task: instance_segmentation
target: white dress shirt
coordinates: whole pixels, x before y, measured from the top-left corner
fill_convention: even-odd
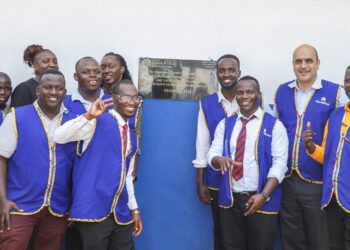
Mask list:
[[[11,112],[6,115],[5,119],[0,127],[0,155],[6,158],[11,158],[15,152],[17,148],[17,144],[18,140],[17,136],[17,132],[14,125],[16,121],[15,120],[14,114]],[[54,133],[59,126],[60,118],[63,113],[68,111],[62,104],[59,113],[52,119],[46,116],[44,112],[41,110],[39,105],[37,105],[37,101],[35,101],[34,104],[37,108],[43,119],[45,123],[45,127],[46,127],[48,131],[46,131],[48,136],[49,142],[52,147],[53,143],[52,138]]]
[[[322,87],[321,79],[317,78],[310,88],[305,91],[301,90],[298,85],[296,80],[287,85],[292,89],[295,88],[296,90],[296,105],[298,114],[301,115],[303,114],[305,110],[310,99],[316,90],[321,89]],[[349,100],[343,88],[341,88],[338,98],[337,103],[337,107],[344,106],[346,105]],[[279,117],[275,106],[274,105],[273,114],[275,117]]]
[[[89,111],[93,103],[83,98],[83,96],[77,91],[73,93],[72,93],[71,97],[72,101],[77,101],[81,102],[84,107],[86,111]],[[104,93],[103,89],[100,89],[100,93],[99,96],[97,100],[101,100],[105,93]]]
[[[198,116],[197,128],[196,147],[196,159],[192,161],[195,168],[206,168],[208,164],[207,157],[208,152],[211,145],[211,141],[210,134],[203,112],[200,107],[200,110]],[[226,117],[230,116],[238,112],[239,108],[235,97],[232,102],[229,101],[225,98],[220,89],[217,93],[218,97],[218,103],[221,103],[226,114]],[[270,113],[272,112],[268,105],[264,105],[264,111]]]
[[[55,132],[53,140],[57,143],[66,143],[72,141],[83,141],[83,153],[86,149],[94,135],[96,119],[88,120],[82,115],[74,119],[67,122],[63,125]],[[126,179],[126,186],[128,194],[128,205],[129,209],[133,210],[138,208],[138,207],[134,191],[133,179],[132,174],[134,166],[131,161],[127,174]],[[111,108],[108,112],[113,115],[117,118],[118,123],[120,130],[126,124],[127,124],[118,112]],[[126,152],[129,152],[131,149],[130,132],[128,128],[128,134],[127,147]]]
[[[256,152],[255,144],[259,136],[258,132],[262,122],[264,111],[263,112],[260,107],[253,115],[257,116],[246,124],[246,138],[243,165],[243,177],[236,182],[232,177],[233,192],[253,191],[257,191],[259,180],[259,167],[255,158]],[[272,133],[271,151],[272,157],[272,165],[268,173],[267,178],[274,177],[281,183],[285,176],[287,170],[288,148],[288,138],[286,130],[281,122],[278,119]],[[223,152],[223,146],[225,126],[225,120],[222,120],[217,127],[215,133],[215,137],[208,154],[208,162],[210,163],[215,156],[222,156]],[[249,119],[249,117],[244,117],[239,111],[237,120],[232,133],[230,141],[231,153],[232,153],[231,158],[234,159],[237,139],[242,127],[242,123],[240,119],[242,117]]]

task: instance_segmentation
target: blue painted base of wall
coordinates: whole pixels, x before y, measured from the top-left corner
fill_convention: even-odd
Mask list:
[[[197,198],[195,180],[195,170],[191,162],[195,157],[195,145],[198,110],[198,103],[189,101],[179,101],[146,99],[144,105],[143,113],[142,142],[141,146],[142,154],[140,159],[138,175],[139,179],[136,185],[136,194],[144,225],[144,229],[141,235],[135,241],[137,250],[208,250],[213,249],[211,215],[209,206],[202,205]],[[275,249],[281,249],[279,237]]]

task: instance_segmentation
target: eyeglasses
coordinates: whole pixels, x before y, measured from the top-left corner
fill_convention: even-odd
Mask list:
[[[117,96],[121,102],[129,102],[133,101],[134,102],[138,102],[142,101],[143,97],[142,99],[142,96],[123,96],[117,95]]]

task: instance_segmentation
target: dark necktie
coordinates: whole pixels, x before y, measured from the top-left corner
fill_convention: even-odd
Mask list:
[[[243,176],[243,163],[245,147],[246,137],[246,126],[248,122],[255,118],[254,114],[253,116],[248,119],[241,117],[242,127],[237,139],[235,155],[235,159],[233,159],[237,162],[241,162],[242,164],[239,166],[235,166],[232,172],[232,176],[235,180],[236,181],[240,180]]]
[[[123,159],[127,158],[126,157],[127,142],[128,126],[126,123],[124,126],[123,124],[122,131],[122,145]]]

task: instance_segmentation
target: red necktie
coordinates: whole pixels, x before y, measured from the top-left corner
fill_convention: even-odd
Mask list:
[[[243,177],[243,163],[245,147],[246,137],[246,124],[250,121],[256,117],[254,116],[250,117],[252,118],[246,119],[242,117],[241,116],[242,128],[238,136],[236,145],[235,158],[234,160],[237,162],[241,162],[242,164],[239,166],[235,166],[231,174],[233,178],[237,181]]]
[[[122,131],[122,147],[123,157],[125,160],[126,156],[127,142],[128,129],[128,125],[126,123],[124,126],[123,124]]]

